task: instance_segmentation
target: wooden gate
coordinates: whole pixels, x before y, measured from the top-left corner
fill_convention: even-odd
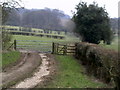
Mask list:
[[[16,40],[14,41],[15,45],[15,49],[18,50],[25,50],[36,51],[46,53],[50,52],[49,53],[53,52],[52,51],[52,42],[51,41],[47,41],[35,40]]]
[[[63,44],[57,43],[53,43],[52,48],[52,52],[53,54],[64,55],[74,55],[76,50],[76,48],[75,44]]]

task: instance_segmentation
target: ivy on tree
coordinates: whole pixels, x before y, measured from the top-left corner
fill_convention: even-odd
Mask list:
[[[74,21],[76,25],[76,29],[73,31],[78,34],[82,37],[82,41],[92,43],[99,44],[102,39],[105,42],[103,43],[110,44],[111,44],[112,36],[112,32],[110,28],[110,20],[108,16],[108,14],[105,9],[106,8],[100,7],[97,6],[99,5],[94,2],[93,4],[87,5],[87,3],[82,2],[80,3],[76,6],[76,8],[77,12],[75,14],[74,12],[73,21]]]

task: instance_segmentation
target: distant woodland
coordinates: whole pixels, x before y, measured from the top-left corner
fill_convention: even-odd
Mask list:
[[[12,10],[12,12],[10,13],[8,21],[5,24],[7,25],[20,26],[24,27],[37,28],[48,30],[64,31],[72,31],[74,27],[75,26],[70,17],[70,16],[65,14],[64,12],[57,9],[52,9],[47,8],[43,9],[22,9]],[[111,27],[114,33],[117,33],[118,31],[118,18],[111,18],[110,21]]]
[[[12,10],[12,11],[7,22],[4,24],[8,25],[19,26],[25,27],[38,28],[48,30],[64,31],[68,31],[68,30],[70,31],[73,27],[73,23],[68,15],[64,14],[64,12],[56,9],[52,9],[46,8],[44,9],[29,9],[31,10],[26,9],[22,9]]]

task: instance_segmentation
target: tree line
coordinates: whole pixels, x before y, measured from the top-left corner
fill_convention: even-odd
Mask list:
[[[69,16],[65,14],[64,13],[64,12],[57,9],[51,9],[47,8],[43,9],[22,9],[18,8],[20,9],[10,11],[13,12],[9,14],[9,17],[6,23],[4,24],[8,25],[17,26],[27,27],[34,28],[38,28],[46,30],[50,30],[63,31],[69,31],[67,30],[71,28],[68,28],[68,25],[67,27],[62,24],[64,22],[66,22],[67,25],[68,22],[72,24],[73,23],[69,21],[71,21]]]
[[[24,9],[18,8],[17,10],[13,9],[13,11],[12,9],[10,14],[9,12],[9,17],[6,22],[5,24],[8,25],[17,26],[37,28],[49,30],[65,31],[72,31],[74,26],[74,23],[70,20],[70,16],[65,14],[64,13],[63,11],[56,9],[44,8],[46,9]],[[110,18],[110,24],[111,28],[114,33],[118,33],[118,18]]]

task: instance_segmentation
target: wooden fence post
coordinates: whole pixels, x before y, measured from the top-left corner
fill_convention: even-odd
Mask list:
[[[14,40],[14,50],[16,50],[16,40]]]
[[[55,43],[53,41],[52,46],[52,54],[55,54]]]
[[[75,43],[75,56],[77,56],[78,52],[77,51],[77,47],[78,43]]]
[[[58,51],[59,43],[57,43],[56,46],[56,53],[54,54],[59,54]]]
[[[67,55],[67,45],[65,45],[65,55]]]

